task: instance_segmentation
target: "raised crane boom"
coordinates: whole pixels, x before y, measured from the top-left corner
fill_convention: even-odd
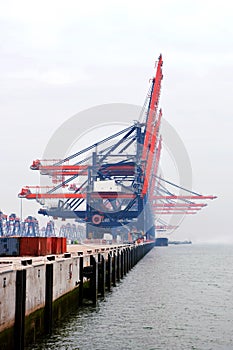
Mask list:
[[[207,200],[217,198],[213,196],[203,196],[188,190],[188,194],[181,195],[168,191],[163,182],[169,185],[179,186],[158,177],[160,156],[162,147],[162,138],[160,134],[160,128],[162,116],[162,110],[158,107],[163,76],[162,69],[163,64],[162,55],[157,60],[155,76],[152,80],[152,85],[147,100],[147,110],[144,122],[138,121],[123,130],[107,137],[63,159],[55,160],[34,160],[30,169],[39,171],[41,175],[48,176],[52,184],[48,186],[24,186],[19,194],[19,198],[34,199],[47,205],[39,210],[40,214],[63,218],[72,218],[86,223],[87,237],[100,237],[105,231],[115,233],[117,229],[127,233],[132,230],[143,233],[149,239],[154,239],[156,226],[161,230],[161,225],[156,225],[158,215],[183,214],[194,214],[206,206],[206,203],[196,203],[195,200]],[[163,230],[178,227],[162,222]],[[48,205],[49,200],[54,204]]]

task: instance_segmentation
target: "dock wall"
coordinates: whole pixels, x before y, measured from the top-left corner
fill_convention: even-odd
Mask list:
[[[0,258],[0,342],[2,350],[8,349],[21,350],[25,345],[34,341],[39,335],[52,332],[54,322],[62,317],[73,308],[77,308],[87,302],[96,304],[99,297],[103,298],[106,292],[111,290],[129,271],[142,257],[154,247],[154,242],[137,245],[128,245],[91,248],[86,251],[77,250],[76,252],[32,258],[13,258]]]

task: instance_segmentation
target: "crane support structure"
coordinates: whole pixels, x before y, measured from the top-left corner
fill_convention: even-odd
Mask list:
[[[208,200],[215,199],[215,196],[204,196],[181,187],[159,177],[159,164],[162,147],[162,138],[160,134],[160,127],[162,119],[162,111],[159,107],[159,101],[163,76],[162,69],[163,64],[162,55],[160,55],[156,64],[156,72],[151,84],[150,92],[144,114],[144,120],[135,122],[130,126],[91,145],[63,159],[43,160],[35,159],[30,168],[49,178],[52,182],[47,186],[24,186],[18,196],[23,198],[36,200],[44,206],[39,210],[39,214],[65,219],[73,219],[86,224],[86,233],[88,238],[102,238],[105,232],[111,232],[113,237],[123,233],[136,232],[147,239],[154,239],[156,229],[160,231],[175,230],[177,226],[167,224],[165,221],[160,222],[157,215],[194,214],[207,205],[206,203],[196,203],[196,200]],[[168,190],[167,185],[170,185],[188,192],[184,195],[177,194]]]

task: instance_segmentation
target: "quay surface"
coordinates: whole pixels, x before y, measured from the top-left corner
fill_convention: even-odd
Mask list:
[[[63,254],[34,257],[0,257],[0,281],[2,285],[0,289],[0,338],[1,350],[22,350],[26,344],[30,344],[42,334],[50,334],[55,321],[69,314],[70,309],[77,308],[88,303],[96,304],[99,297],[104,298],[106,292],[111,290],[129,271],[136,263],[154,247],[154,242],[145,242],[141,244],[130,244],[98,245],[93,243],[82,245],[67,245],[67,252]]]

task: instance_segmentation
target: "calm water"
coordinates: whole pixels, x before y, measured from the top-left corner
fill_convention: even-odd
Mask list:
[[[161,349],[165,350],[214,349],[233,349],[233,246],[215,245],[186,245],[155,248],[135,266],[119,285],[107,296],[105,301],[100,301],[97,308],[86,308],[73,314],[55,330],[53,335],[28,348],[29,350],[54,349],[58,350],[85,349],[104,350],[111,349],[122,350],[133,349],[144,350]]]

